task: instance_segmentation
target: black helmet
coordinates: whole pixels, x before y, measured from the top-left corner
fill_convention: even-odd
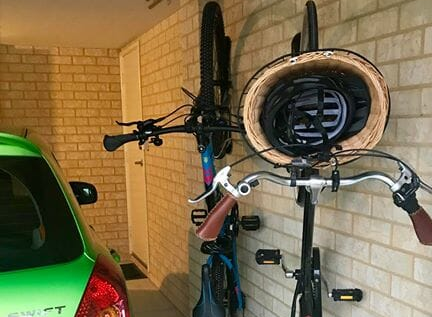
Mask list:
[[[291,162],[292,158],[329,150],[338,144],[345,149],[354,148],[373,148],[381,137],[387,121],[389,109],[389,96],[387,86],[378,70],[369,62],[357,54],[347,51],[315,51],[275,63],[259,75],[254,82],[249,84],[244,102],[244,122],[248,141],[254,150],[261,153],[262,157],[274,163],[286,165]],[[265,152],[261,151],[271,147],[275,148]]]

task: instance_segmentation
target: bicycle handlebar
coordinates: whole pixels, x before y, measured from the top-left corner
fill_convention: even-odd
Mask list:
[[[296,187],[298,186],[303,187],[317,187],[324,188],[333,186],[334,179],[330,178],[325,178],[318,176],[313,176],[306,178],[300,178],[286,177],[269,172],[257,172],[249,175],[240,181],[237,186],[241,195],[244,195],[249,193],[251,185],[260,180],[263,179],[285,186]],[[382,172],[366,172],[347,178],[340,178],[338,181],[340,186],[350,186],[366,180],[373,179],[379,180],[391,187],[395,186],[396,182],[394,179]]]
[[[219,220],[224,218],[229,212],[231,208],[241,196],[246,196],[251,192],[252,188],[258,185],[260,180],[267,180],[285,186],[295,187],[299,186],[306,187],[311,194],[312,203],[316,204],[320,193],[325,187],[334,187],[336,181],[337,187],[354,185],[366,180],[377,180],[386,184],[393,193],[393,198],[396,205],[403,208],[401,204],[409,199],[414,199],[414,204],[418,209],[407,211],[410,217],[417,236],[420,242],[427,245],[432,245],[432,220],[426,212],[423,207],[419,206],[415,196],[415,192],[420,186],[417,175],[413,174],[412,170],[401,164],[400,165],[401,176],[396,180],[385,173],[375,171],[362,173],[351,177],[341,178],[326,178],[316,175],[298,178],[291,176],[287,177],[264,171],[253,173],[245,177],[234,186],[229,181],[229,172],[231,168],[228,166],[221,170],[215,178],[229,193],[222,201],[211,210],[208,217],[197,230],[196,233],[202,240],[215,240],[222,224]],[[210,192],[208,192],[188,202],[195,203],[203,199]],[[218,187],[214,184],[213,188]]]
[[[415,231],[419,241],[425,245],[432,245],[432,221],[430,217],[423,207],[419,205],[419,208],[413,213],[409,214]]]
[[[113,136],[105,135],[103,142],[104,146],[107,151],[114,151],[118,149],[118,148],[126,143],[134,141],[138,141],[144,143],[147,139],[151,137],[169,133],[184,132],[188,132],[186,126],[180,125],[181,126],[176,126],[165,128],[161,128],[153,126],[147,127],[149,128],[144,130],[138,131],[140,130],[135,130],[131,133],[122,134]]]
[[[204,222],[197,228],[196,233],[201,239],[207,241],[211,241],[216,239],[224,223],[226,217],[231,209],[236,205],[237,201],[235,197],[230,194],[227,194],[215,205]]]
[[[165,134],[174,133],[209,133],[213,132],[222,131],[241,132],[243,130],[241,128],[233,126],[205,126],[199,125],[195,126],[185,125],[180,125],[176,126],[162,128],[164,127],[151,126],[144,130],[140,131],[136,130],[131,133],[117,135],[111,136],[105,134],[103,142],[104,148],[108,151],[114,151],[126,143],[134,141],[139,141],[142,145],[149,138]]]
[[[108,151],[114,151],[124,144],[133,141],[139,140],[138,134],[134,133],[127,133],[129,134],[124,134],[113,136],[111,136],[105,135],[103,141],[104,148]]]

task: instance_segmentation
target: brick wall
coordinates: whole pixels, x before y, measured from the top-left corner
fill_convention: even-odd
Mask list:
[[[325,316],[362,317],[406,316],[423,317],[432,315],[432,279],[432,249],[422,246],[417,242],[407,216],[393,205],[388,191],[382,186],[369,183],[350,188],[337,194],[325,193],[317,209],[315,243],[322,248],[324,274],[331,287],[361,287],[365,292],[365,299],[360,303],[336,304],[324,299]],[[392,101],[392,113],[386,133],[378,148],[407,159],[427,181],[432,181],[431,144],[428,136],[432,131],[431,103],[428,98],[432,95],[431,59],[432,47],[432,2],[425,0],[404,1],[396,0],[318,0],[321,47],[343,47],[357,51],[375,63],[384,74],[391,89]],[[241,203],[242,214],[259,213],[263,220],[263,228],[257,233],[240,233],[239,252],[243,287],[247,295],[247,316],[288,316],[295,283],[290,280],[285,280],[279,268],[259,267],[255,264],[254,253],[259,247],[281,248],[289,266],[296,268],[299,262],[302,212],[294,203],[294,194],[291,190],[274,185],[265,184]],[[293,35],[300,30],[304,0],[221,0],[227,33],[232,39],[232,69],[234,88],[234,104],[238,101],[239,93],[250,76],[265,63],[287,52]],[[182,58],[179,62],[182,81],[176,83],[197,92],[199,88],[199,34],[200,14],[204,1],[183,0],[177,15],[178,27],[177,35],[181,42]],[[199,158],[192,138],[184,139],[184,149],[176,147],[172,138],[169,147],[150,150],[153,156],[159,155],[159,160],[147,163],[170,166],[162,151],[180,150],[175,154],[184,159],[184,169],[179,168],[174,175],[186,188],[185,196],[194,196],[202,190]],[[200,267],[204,260],[199,251],[200,241],[194,237],[191,227],[188,239],[189,251],[182,252],[182,257],[189,255],[190,304],[192,308],[198,299],[200,284]],[[171,22],[165,21],[152,31],[159,34],[145,35],[146,39],[157,38],[159,43],[141,42],[146,55],[153,52],[147,48],[178,46],[177,39],[171,39],[164,31]],[[362,159],[342,169],[344,175],[371,168],[392,171],[390,163],[369,159]],[[256,158],[236,168],[235,177],[257,169],[273,169]],[[165,96],[166,89],[157,90],[143,87],[143,100],[153,100],[150,104]],[[224,162],[234,161],[245,154],[244,144],[238,139],[235,145],[235,153]],[[176,226],[181,235],[175,235],[182,245],[187,224],[187,220]],[[168,233],[161,223],[153,235],[160,237]],[[422,194],[422,202],[431,210],[432,199]],[[151,208],[167,206],[158,199]],[[165,181],[159,177],[149,178],[149,183]],[[166,82],[174,77],[166,71]],[[152,108],[151,113],[157,113],[163,108]],[[174,108],[167,102],[165,112]],[[183,199],[185,213],[189,210]]]
[[[324,265],[324,275],[332,287],[361,287],[365,292],[365,299],[359,304],[336,304],[324,299],[325,316],[430,316],[432,312],[432,282],[429,276],[432,271],[432,251],[417,242],[408,217],[392,204],[389,193],[383,186],[368,183],[342,191],[336,195],[329,193],[323,195],[317,213],[315,243],[322,248],[322,261]],[[321,43],[321,47],[341,47],[353,49],[374,62],[384,74],[391,88],[392,100],[392,112],[388,128],[379,148],[407,159],[429,182],[432,177],[428,155],[432,146],[427,136],[431,133],[432,121],[428,97],[432,85],[430,52],[430,26],[432,22],[432,1],[384,1],[318,0]],[[242,202],[242,213],[258,212],[262,214],[264,227],[259,233],[242,233],[239,243],[243,286],[248,295],[248,316],[287,316],[295,283],[284,279],[279,268],[258,267],[254,262],[254,253],[258,247],[280,247],[286,255],[289,267],[297,267],[299,262],[302,211],[293,203],[291,190],[274,185],[265,185]],[[242,89],[246,79],[264,63],[286,52],[292,37],[300,28],[304,1],[222,1],[227,32],[233,39],[233,69],[235,89]],[[371,168],[392,171],[390,163],[376,160],[363,159],[341,170],[345,175]],[[266,165],[256,160],[236,169],[239,175]],[[422,201],[430,209],[431,197],[421,195]],[[191,288],[192,302],[196,299],[198,284]],[[243,149],[236,147],[236,156],[243,156]]]
[[[194,142],[188,136],[172,134],[168,136],[162,136],[164,143],[160,148],[150,145],[145,153],[148,224],[149,230],[149,253],[150,257],[149,274],[151,279],[172,302],[187,316],[189,305],[188,299],[189,289],[188,272],[189,262],[187,237],[190,223],[189,208],[186,203],[185,189],[188,158],[185,148]],[[139,38],[140,52],[143,118],[154,118],[169,113],[185,102],[180,89],[182,82],[182,68],[181,29],[179,29],[179,14],[176,13],[144,34]],[[183,124],[183,117],[173,123]]]
[[[68,179],[88,181],[96,185],[99,193],[99,200],[95,205],[82,207],[88,221],[107,244],[126,256],[128,252],[128,240],[123,153],[119,151],[115,153],[109,153],[103,150],[102,143],[103,135],[107,133],[118,133],[122,131],[113,125],[114,119],[121,117],[120,84],[118,50],[106,49],[19,47],[8,45],[0,45],[0,126],[24,126],[33,129],[42,135],[51,145],[54,152]]]

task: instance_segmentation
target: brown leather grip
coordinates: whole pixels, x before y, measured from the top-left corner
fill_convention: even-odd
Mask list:
[[[432,245],[432,220],[430,217],[423,208],[424,207],[420,207],[417,211],[411,214],[410,215],[415,231],[419,241],[423,244],[426,245]]]
[[[235,206],[236,202],[236,198],[229,194],[226,194],[215,206],[204,221],[198,228],[196,231],[196,235],[201,239],[207,241],[217,240],[216,239],[224,223],[224,221],[230,210]]]

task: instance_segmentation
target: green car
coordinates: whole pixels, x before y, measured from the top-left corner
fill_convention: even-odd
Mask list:
[[[46,144],[35,134],[25,129],[17,130],[0,131],[0,316],[15,317],[29,316],[94,317],[130,317],[125,281],[119,266],[114,260],[109,251],[99,242],[91,228],[86,224],[81,213],[79,204],[94,203],[98,197],[94,185],[81,182],[66,182],[58,163]]]

